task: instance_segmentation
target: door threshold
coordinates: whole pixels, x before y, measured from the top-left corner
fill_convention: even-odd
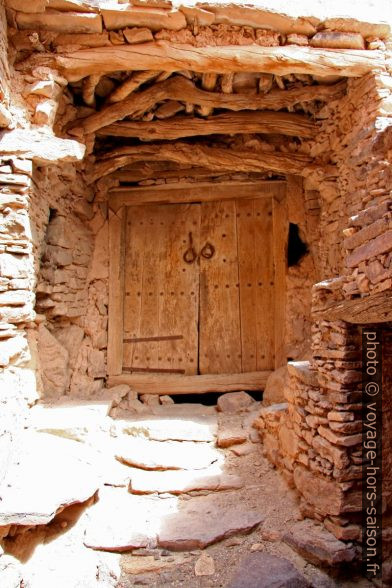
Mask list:
[[[255,391],[264,390],[266,382],[272,371],[267,370],[235,374],[211,374],[199,375],[157,374],[125,373],[108,377],[108,386],[115,386],[121,384],[128,384],[135,392],[142,393],[164,395],[189,394],[200,394],[212,392],[251,391]]]

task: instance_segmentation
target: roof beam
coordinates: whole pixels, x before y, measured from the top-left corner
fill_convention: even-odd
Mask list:
[[[262,152],[248,151],[238,151],[218,146],[208,146],[201,144],[189,144],[182,142],[133,146],[118,148],[104,155],[93,167],[87,183],[91,183],[125,166],[138,161],[170,161],[179,163],[204,167],[213,170],[252,172],[272,171],[284,174],[297,174],[301,175],[308,170],[317,169],[318,166],[310,156],[300,153]]]
[[[346,88],[346,81],[331,86],[323,85],[306,86],[287,90],[274,90],[265,95],[231,94],[205,91],[197,88],[193,82],[180,76],[174,76],[169,79],[158,83],[118,103],[106,106],[102,110],[72,124],[70,134],[77,135],[93,133],[100,129],[126,117],[134,117],[139,116],[153,108],[157,103],[166,100],[178,100],[192,104],[214,108],[223,108],[234,111],[247,110],[261,110],[265,109],[275,111],[292,106],[301,102],[308,102],[313,100],[330,101],[342,97]]]
[[[67,54],[56,56],[56,62],[63,75],[72,83],[89,75],[98,74],[103,75],[118,71],[135,70],[152,70],[173,72],[188,69],[200,73],[255,72],[272,73],[280,76],[292,73],[317,75],[321,76],[334,75],[357,77],[364,75],[370,71],[385,69],[385,57],[382,52],[373,50],[353,50],[325,49],[295,46],[264,47],[256,45],[242,46],[196,47],[168,42],[159,41],[137,45],[102,47],[80,50]]]
[[[125,121],[106,126],[98,131],[98,135],[122,137],[136,137],[144,141],[158,140],[162,139],[171,140],[187,137],[217,134],[236,134],[251,133],[278,134],[308,138],[313,137],[317,130],[318,126],[307,117],[302,115],[280,112],[254,112],[244,111],[237,113],[227,113],[209,117],[205,119],[188,116],[175,117],[165,120],[156,120],[148,122],[138,121]]]

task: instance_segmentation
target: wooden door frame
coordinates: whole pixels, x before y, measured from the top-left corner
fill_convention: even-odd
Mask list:
[[[238,182],[226,183],[223,190],[221,184],[210,182],[201,186],[177,185],[174,191],[173,186],[123,189],[120,194],[113,194],[109,200],[108,238],[109,242],[109,297],[108,322],[107,376],[109,386],[127,383],[139,392],[161,394],[199,393],[214,391],[247,390],[259,390],[264,388],[266,380],[271,372],[265,371],[236,374],[214,374],[189,376],[181,375],[139,374],[122,374],[123,360],[125,228],[126,206],[180,203],[199,202],[223,199],[223,194],[227,195],[226,199],[256,198],[263,197],[273,198],[273,238],[275,277],[274,316],[275,368],[285,365],[286,359],[284,351],[285,329],[286,285],[288,223],[286,189],[287,185],[286,181],[263,181],[261,182]],[[215,197],[211,199],[211,192]]]

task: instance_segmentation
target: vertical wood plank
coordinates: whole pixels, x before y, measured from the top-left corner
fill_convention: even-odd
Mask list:
[[[120,375],[122,371],[123,349],[123,302],[124,280],[124,228],[125,210],[122,208],[115,213],[109,210],[109,297],[108,320],[108,340],[107,363],[108,376]]]
[[[257,331],[256,335],[257,349],[257,370],[274,369],[275,345],[275,314],[274,310],[275,288],[273,250],[273,230],[272,207],[272,198],[268,199],[259,199],[255,200],[255,216],[254,220],[256,237],[255,250],[255,274],[257,279],[256,300],[256,319]]]
[[[198,253],[200,248],[200,204],[178,205],[165,206],[165,212],[161,211],[167,220],[164,248],[165,253],[160,266],[160,290],[159,333],[183,338],[164,341],[159,342],[159,368],[170,370],[182,370],[184,374],[191,375],[197,374],[198,366],[198,323],[199,301],[199,267],[196,259],[191,263],[186,263],[183,258],[184,254],[190,246],[189,235],[191,233],[195,252]]]
[[[197,374],[198,356],[198,307],[199,271],[197,263],[186,264],[182,257],[189,245],[189,231],[194,235],[196,251],[199,244],[200,213],[199,205],[161,205],[128,207],[126,249],[124,331],[124,369],[139,372],[168,372],[190,374]]]
[[[240,373],[242,369],[240,316],[239,307],[238,257],[237,248],[236,214],[235,201],[219,201],[202,204],[201,235],[201,249],[207,243],[211,243],[215,248],[215,253],[211,259],[200,258],[200,335],[199,370],[201,374],[216,373]]]
[[[275,302],[274,306],[275,324],[275,369],[285,365],[287,361],[285,350],[285,334],[286,312],[286,284],[287,262],[288,230],[287,200],[285,196],[278,198],[273,198],[273,243],[275,274]]]
[[[272,199],[271,199],[240,200],[236,202],[237,215],[238,255],[240,291],[241,335],[242,355],[242,372],[270,369],[274,369],[274,275],[272,241]]]

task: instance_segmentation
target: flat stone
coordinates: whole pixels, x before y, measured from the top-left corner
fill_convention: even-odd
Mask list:
[[[120,565],[124,574],[144,574],[156,572],[186,563],[190,560],[187,555],[181,553],[177,553],[170,558],[171,562],[166,558],[155,559],[153,556],[140,556],[132,554],[124,554],[121,558]]]
[[[240,445],[237,445],[230,447],[230,451],[235,455],[238,457],[245,456],[256,451],[256,447],[253,443],[249,442],[247,442]]]
[[[185,469],[183,470],[200,469],[207,467],[221,458],[221,453],[211,445],[187,441],[168,441],[164,442],[151,440],[140,437],[128,437],[123,436],[117,443],[116,458],[132,466],[148,470]]]
[[[29,432],[23,434],[16,452],[18,458],[10,467],[5,477],[0,493],[2,499],[0,503],[0,527],[10,524],[23,525],[35,525],[46,524],[51,521],[59,510],[72,504],[84,502],[94,494],[99,486],[99,477],[96,471],[94,455],[85,447],[79,443],[43,433]]]
[[[227,474],[222,474],[219,466],[212,466],[208,468],[194,471],[190,470],[150,471],[139,470],[133,469],[131,474],[130,491],[135,494],[162,493],[166,493],[179,494],[199,490],[219,491],[224,490],[241,488],[243,484],[241,480],[238,476]]]
[[[207,576],[215,574],[215,563],[213,558],[205,552],[196,560],[194,571],[196,576]]]
[[[86,546],[94,549],[123,552],[142,547],[155,547],[157,532],[165,522],[168,516],[177,511],[177,499],[161,499],[157,497],[136,496],[129,493],[125,489],[105,487],[100,490],[98,502],[87,512],[89,521],[86,530],[84,542]]]
[[[283,534],[283,541],[286,543],[308,561],[317,565],[328,566],[334,566],[343,564],[354,560],[356,556],[356,550],[339,540],[322,526],[308,520],[297,522],[287,533]]]
[[[234,414],[246,410],[254,404],[255,400],[251,396],[245,392],[241,391],[242,392],[232,392],[226,393],[222,395],[218,398],[217,405],[218,411],[226,413],[230,413]]]
[[[216,415],[204,415],[191,417],[173,416],[163,417],[154,416],[138,417],[116,423],[117,427],[121,429],[123,433],[135,436],[143,435],[147,438],[152,440],[161,441],[175,440],[180,441],[188,441],[211,442],[215,440],[217,433],[217,419]]]
[[[152,414],[159,416],[185,416],[191,418],[197,415],[215,415],[216,411],[215,406],[208,406],[200,404],[185,403],[174,404],[168,405],[167,404],[150,407]]]
[[[241,444],[248,440],[248,435],[246,431],[240,426],[232,426],[228,425],[222,425],[219,430],[218,434],[217,443],[218,447],[222,448],[226,448],[231,446]]]
[[[110,426],[110,419],[107,418],[111,405],[111,401],[90,401],[74,399],[64,399],[60,401],[40,403],[33,407],[29,412],[29,427],[38,431],[49,433],[62,437],[78,441],[85,441],[88,435],[96,431],[108,430]]]
[[[255,551],[244,558],[240,561],[237,570],[232,578],[226,586],[226,588],[305,588],[310,586],[307,581],[294,566],[291,562],[284,558],[280,557],[261,551]]]
[[[217,494],[193,498],[185,502],[180,502],[181,506],[176,513],[169,516],[165,519],[165,523],[158,532],[158,546],[174,551],[186,551],[203,548],[233,535],[249,532],[255,528],[264,520],[264,516],[239,504],[232,506],[227,504],[227,500],[224,496]]]

